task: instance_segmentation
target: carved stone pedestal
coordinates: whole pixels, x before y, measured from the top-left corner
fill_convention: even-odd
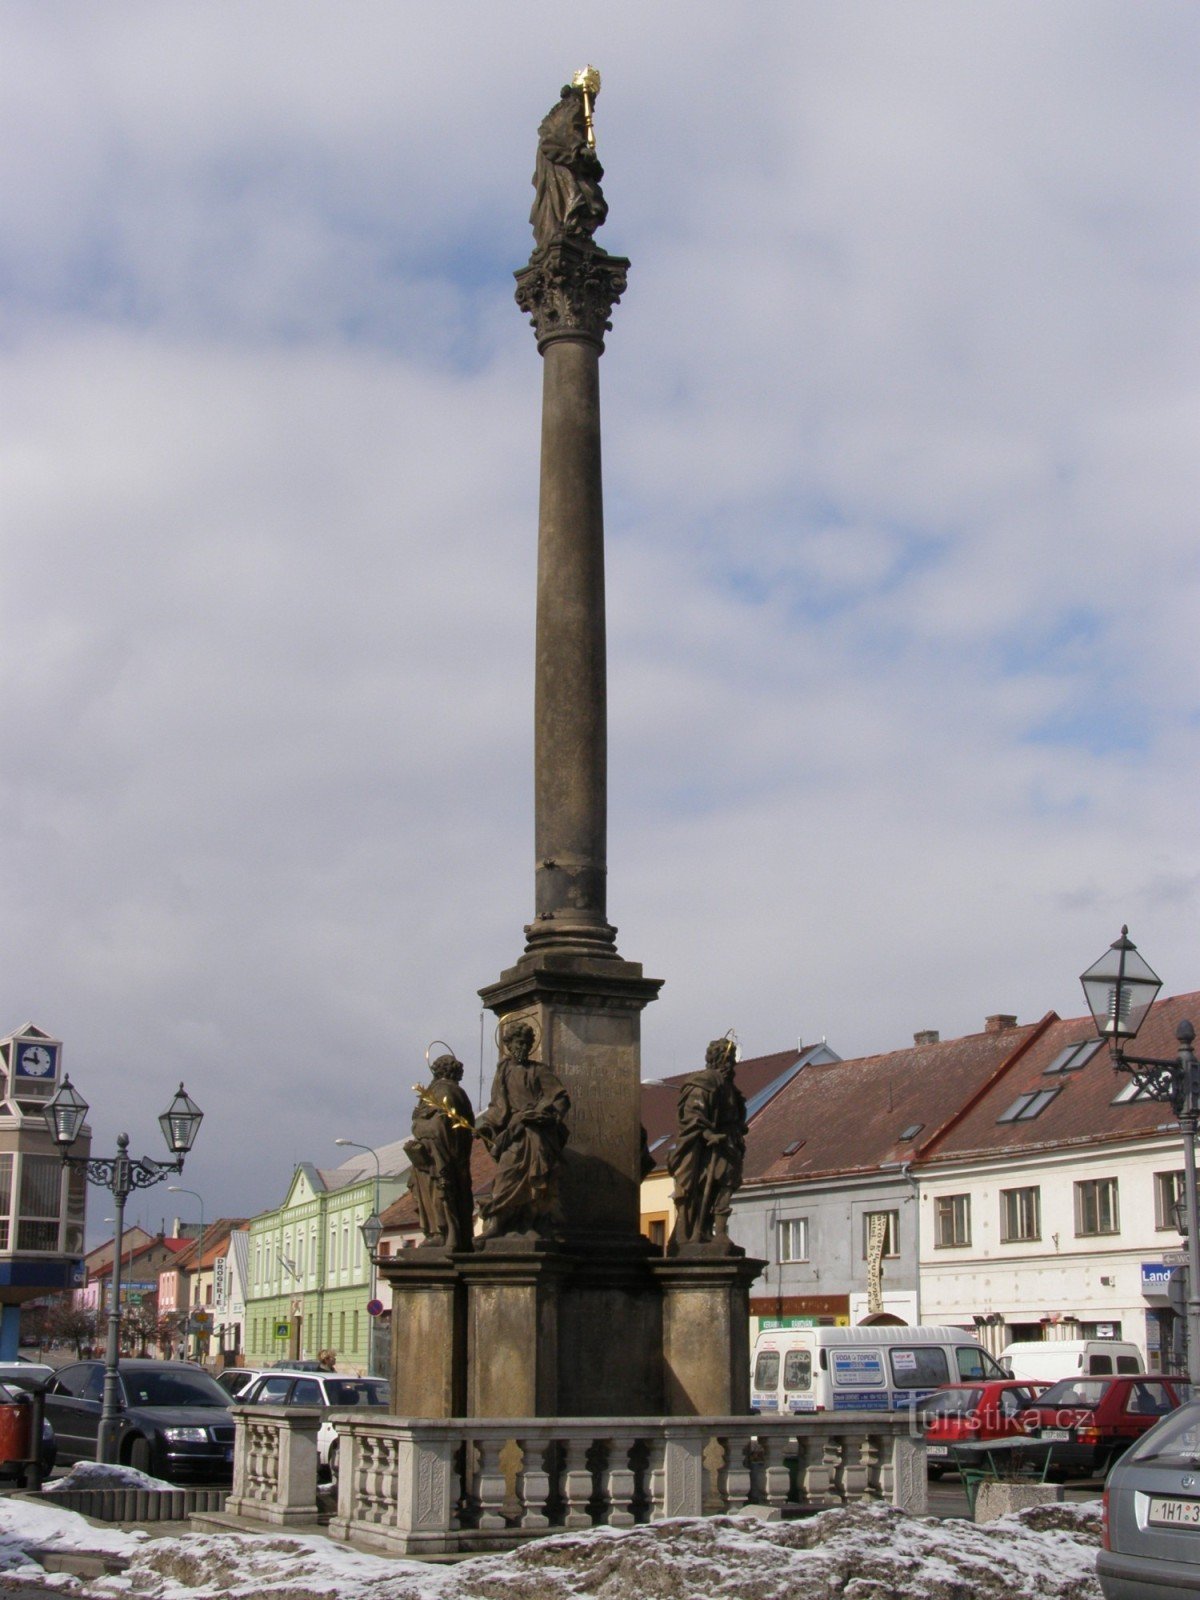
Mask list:
[[[480,994],[506,1025],[528,1019],[535,1031],[534,1055],[560,1078],[570,1097],[569,1138],[558,1176],[564,1240],[568,1247],[628,1254],[638,1238],[641,1147],[640,1022],[642,1009],[657,996],[662,981],[644,977],[641,965],[610,954],[597,956],[531,951]]]
[[[379,1260],[379,1274],[391,1285],[393,1335],[390,1380],[390,1408],[395,1415],[436,1418],[465,1415],[466,1375],[465,1296],[454,1258],[439,1250],[417,1249]]]
[[[739,1415],[749,1412],[749,1289],[766,1263],[740,1255],[698,1254],[692,1257],[678,1256],[655,1262],[653,1271],[662,1292],[664,1414],[672,1416],[703,1415]]]

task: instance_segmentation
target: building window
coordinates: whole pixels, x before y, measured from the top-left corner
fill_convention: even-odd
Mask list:
[[[1061,1091],[1061,1085],[1053,1088],[1035,1091],[1022,1094],[997,1119],[997,1123],[1004,1123],[1034,1119],[1052,1102]]]
[[[11,1192],[12,1188],[13,1158],[11,1154],[0,1155],[0,1249],[8,1250],[10,1245]]]
[[[16,1249],[53,1252],[58,1250],[63,1168],[60,1160],[54,1157],[26,1155],[21,1159],[19,1204]]]
[[[1181,1170],[1169,1172],[1154,1173],[1155,1200],[1155,1225],[1157,1229],[1176,1231],[1174,1209],[1175,1203],[1183,1198],[1185,1173]]]
[[[809,1220],[806,1216],[779,1220],[777,1225],[778,1261],[782,1263],[791,1262],[806,1262],[809,1258]]]
[[[1046,1075],[1075,1071],[1080,1069],[1090,1061],[1104,1045],[1104,1039],[1090,1039],[1067,1046],[1054,1057],[1044,1070]]]
[[[1115,1234],[1119,1232],[1118,1200],[1118,1183],[1114,1177],[1076,1182],[1075,1189],[1076,1235],[1081,1236]]]
[[[938,1196],[935,1203],[935,1247],[945,1248],[969,1246],[971,1242],[970,1231],[970,1197],[967,1193]]]
[[[877,1218],[882,1219],[877,1225],[882,1231],[882,1258],[894,1258],[899,1256],[899,1212],[895,1210],[863,1213],[863,1232],[862,1255],[865,1261],[869,1256],[873,1220]]]
[[[1039,1240],[1041,1236],[1040,1215],[1040,1190],[1036,1186],[1001,1191],[1001,1242],[1015,1242]]]

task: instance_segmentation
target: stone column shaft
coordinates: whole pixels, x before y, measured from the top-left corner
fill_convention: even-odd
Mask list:
[[[545,345],[541,453],[535,707],[535,924],[529,931],[531,944],[563,933],[611,943],[616,935],[606,921],[606,679],[604,565],[598,343],[590,337],[560,337]]]

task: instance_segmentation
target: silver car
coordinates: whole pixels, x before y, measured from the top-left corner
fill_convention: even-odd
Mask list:
[[[371,1377],[358,1377],[326,1372],[272,1369],[263,1373],[238,1395],[234,1403],[238,1405],[283,1405],[321,1408],[328,1412],[353,1407],[386,1409],[389,1391],[388,1381]],[[317,1440],[319,1469],[337,1483],[339,1447],[336,1430],[326,1417],[321,1423]]]
[[[1106,1600],[1177,1600],[1200,1595],[1200,1400],[1189,1400],[1150,1429],[1114,1466],[1108,1478],[1104,1496],[1104,1534],[1096,1571]]]

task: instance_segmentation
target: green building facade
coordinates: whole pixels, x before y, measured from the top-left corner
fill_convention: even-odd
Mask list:
[[[370,1349],[372,1319],[367,1310],[375,1280],[360,1228],[374,1208],[381,1213],[406,1190],[407,1170],[402,1141],[374,1151],[379,1160],[378,1175],[372,1153],[363,1152],[334,1170],[322,1170],[305,1161],[296,1167],[286,1198],[278,1208],[255,1217],[249,1225],[244,1357],[247,1366],[263,1366],[286,1360],[315,1359],[321,1351],[332,1350],[339,1370],[365,1372],[372,1368]]]

